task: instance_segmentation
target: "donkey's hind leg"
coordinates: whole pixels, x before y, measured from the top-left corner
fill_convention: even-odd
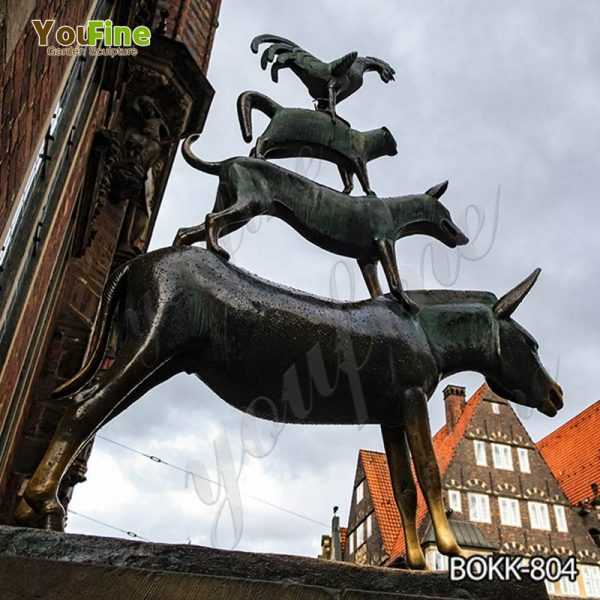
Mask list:
[[[442,493],[441,478],[432,443],[427,406],[427,397],[421,388],[412,388],[405,393],[402,408],[406,429],[408,441],[418,480],[426,502],[433,525],[438,550],[443,554],[453,556],[465,556],[462,551],[448,522],[443,502]]]
[[[417,499],[417,492],[411,469],[411,460],[405,430],[399,427],[381,426],[382,433],[394,495],[401,517],[405,535],[408,566],[413,569],[424,569],[426,565],[422,549],[419,542],[416,523]]]
[[[16,519],[27,524],[38,524],[47,529],[63,530],[65,511],[57,497],[62,478],[79,452],[101,426],[110,420],[115,413],[119,412],[139,398],[148,387],[144,385],[151,378],[154,384],[165,379],[165,364],[157,363],[154,345],[149,343],[137,348],[132,344],[127,344],[120,352],[114,364],[107,370],[103,371],[72,399],[72,404],[61,419],[44,457],[36,470],[25,491],[22,504],[17,508]]]
[[[239,199],[236,203],[222,211],[214,213],[210,213],[206,216],[205,223],[207,248],[220,255],[227,260],[230,258],[229,253],[219,245],[218,241],[221,234],[224,230],[228,233],[244,225],[254,217],[261,214],[256,204],[251,201],[247,201]]]

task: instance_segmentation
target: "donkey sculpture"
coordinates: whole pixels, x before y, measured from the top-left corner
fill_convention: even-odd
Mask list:
[[[553,416],[562,405],[562,391],[540,364],[535,340],[510,317],[538,277],[538,270],[500,299],[487,292],[422,291],[408,292],[421,309],[415,316],[390,296],[349,303],[334,302],[266,282],[230,264],[212,252],[194,247],[163,248],[128,262],[113,275],[102,302],[97,330],[88,362],[76,376],[56,390],[55,396],[65,396],[65,411],[47,451],[27,487],[16,515],[18,522],[51,529],[62,529],[65,513],[56,495],[62,478],[79,451],[101,427],[159,383],[180,372],[195,373],[227,403],[257,416],[279,422],[317,424],[380,423],[395,495],[406,533],[409,566],[423,569],[425,564],[415,528],[416,490],[411,471],[410,454],[431,515],[440,552],[456,556],[462,552],[448,523],[442,500],[440,476],[432,446],[426,403],[442,378],[464,370],[481,372],[498,395]],[[107,370],[99,370],[111,331],[121,340],[113,363]]]

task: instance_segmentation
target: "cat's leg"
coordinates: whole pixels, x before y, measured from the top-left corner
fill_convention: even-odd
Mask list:
[[[372,298],[378,297],[382,295],[382,291],[379,283],[377,271],[377,260],[362,259],[358,259],[358,264],[360,268],[367,287]]]

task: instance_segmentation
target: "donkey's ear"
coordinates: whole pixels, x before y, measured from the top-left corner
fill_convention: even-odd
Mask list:
[[[444,194],[448,186],[448,182],[447,180],[437,185],[432,187],[425,192],[428,195],[434,197],[438,199]]]
[[[541,268],[536,268],[531,275],[499,299],[495,304],[493,309],[498,318],[509,318],[516,309],[533,286],[541,272]]]

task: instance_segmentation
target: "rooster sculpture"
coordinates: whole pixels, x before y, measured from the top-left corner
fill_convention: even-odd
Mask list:
[[[278,71],[289,67],[304,84],[315,101],[317,109],[329,112],[335,116],[335,105],[348,97],[362,86],[364,73],[368,71],[376,71],[385,83],[394,80],[395,71],[387,62],[374,57],[360,57],[357,52],[351,52],[329,63],[323,62],[290,40],[272,34],[264,34],[255,37],[251,43],[251,51],[257,55],[260,44],[271,44],[264,51],[261,57],[261,66],[265,71],[269,63],[273,63],[271,69],[271,77],[274,82],[278,82]]]

